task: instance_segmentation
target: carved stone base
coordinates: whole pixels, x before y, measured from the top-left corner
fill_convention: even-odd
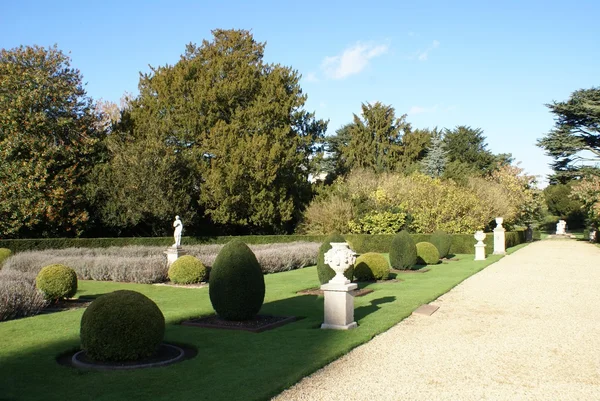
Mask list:
[[[171,246],[163,253],[166,255],[167,259],[167,265],[169,266],[176,260],[180,257],[187,254],[187,252],[183,250],[181,246],[175,247]]]
[[[476,244],[475,247],[475,259],[473,259],[477,261],[481,260],[485,260],[486,259],[485,250],[485,244],[481,243],[483,244]]]
[[[357,327],[357,324],[354,320],[354,298],[349,292],[357,288],[357,284],[353,283],[345,284],[328,282],[320,287],[324,292],[324,322],[321,326],[322,329],[328,329],[347,330]]]

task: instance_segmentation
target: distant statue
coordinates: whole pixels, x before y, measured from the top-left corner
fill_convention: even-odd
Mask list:
[[[183,227],[182,221],[181,221],[179,216],[176,216],[173,224],[174,230],[174,235],[175,243],[172,247],[177,247],[181,246],[181,239]]]

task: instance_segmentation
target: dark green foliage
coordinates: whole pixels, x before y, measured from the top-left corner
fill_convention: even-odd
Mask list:
[[[565,219],[570,229],[584,227],[585,217],[585,213],[583,210],[583,203],[579,200],[571,198],[571,185],[565,184],[556,184],[554,185],[550,185],[544,189],[543,194],[550,214],[559,218],[557,219]]]
[[[581,176],[587,167],[582,161],[590,161],[590,152],[592,161],[600,161],[600,87],[586,89],[575,90],[567,101],[559,102],[554,101],[546,105],[555,116],[555,126],[546,136],[538,141],[538,146],[546,150],[546,154],[554,158],[553,169],[555,173],[550,182],[564,183],[574,178]],[[588,153],[581,153],[588,150]]]
[[[212,305],[219,316],[227,320],[241,321],[253,318],[259,311],[263,304],[265,293],[265,283],[261,267],[254,254],[246,244],[239,240],[233,240],[224,246],[213,263],[209,279],[209,294]]]
[[[2,267],[3,263],[7,258],[11,256],[12,252],[10,249],[6,248],[0,248],[0,270]]]
[[[99,297],[91,303],[82,316],[80,330],[81,346],[92,359],[99,361],[132,361],[151,356],[155,353],[163,339],[165,330],[165,322],[163,314],[156,304],[144,295],[134,291],[126,290],[119,290]]]
[[[438,250],[440,258],[444,258],[448,256],[452,243],[452,237],[444,231],[439,230],[434,232],[428,242],[432,243]]]
[[[190,255],[184,255],[173,262],[168,271],[168,276],[171,281],[176,284],[189,284],[198,283],[205,280],[207,275],[207,269],[198,258]]]
[[[36,278],[36,286],[44,295],[47,300],[54,301],[72,297],[77,291],[77,285],[78,283],[76,274],[74,270],[67,266],[59,264],[53,264],[45,267],[41,269]]]
[[[355,262],[354,273],[355,278],[359,281],[382,280],[387,280],[389,276],[390,267],[388,262],[384,256],[378,253],[370,252],[358,257]]]
[[[422,265],[431,265],[439,263],[440,256],[438,251],[436,247],[432,244],[428,242],[420,242],[416,244],[417,254],[417,264]]]
[[[407,231],[402,231],[393,237],[389,249],[389,256],[391,267],[395,269],[403,270],[412,269],[417,261],[417,252],[415,242],[411,235],[406,232]]]
[[[317,259],[317,271],[319,280],[322,285],[330,281],[336,274],[334,270],[327,264],[325,264],[324,257],[325,253],[332,248],[330,243],[335,242],[346,242],[343,235],[338,234],[330,234],[325,240],[319,249],[319,253]],[[352,281],[353,277],[353,267],[351,265],[344,273],[344,277],[345,275],[348,280]]]

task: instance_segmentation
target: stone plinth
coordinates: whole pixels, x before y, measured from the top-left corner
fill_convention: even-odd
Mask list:
[[[474,236],[475,238],[478,242],[474,245],[475,249],[475,259],[473,259],[477,261],[480,260],[484,260],[486,259],[485,250],[486,245],[482,242],[486,238],[486,234],[482,231],[477,231]]]
[[[349,292],[357,288],[357,284],[353,283],[344,284],[340,283],[330,282],[319,287],[324,291],[324,322],[321,326],[322,329],[328,329],[347,330],[357,327],[357,324],[354,320],[354,298]]]
[[[505,229],[502,225],[503,221],[503,217],[497,217],[496,220],[497,226],[494,230],[494,250],[493,254],[499,254],[503,255],[506,254],[505,241]]]
[[[180,257],[187,254],[187,252],[183,250],[181,246],[171,246],[163,253],[166,255],[167,259],[167,265],[169,266],[176,260]]]
[[[556,235],[566,235],[566,221],[564,220],[559,220],[559,221],[556,226]]]

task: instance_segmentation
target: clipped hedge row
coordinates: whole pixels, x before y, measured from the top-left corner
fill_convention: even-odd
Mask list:
[[[72,248],[96,248],[119,247],[134,245],[153,246],[169,246],[173,244],[173,237],[133,237],[129,238],[63,238],[41,239],[18,239],[0,240],[0,248],[9,248],[13,253],[31,250],[57,249]],[[183,246],[205,244],[224,244],[234,239],[238,239],[249,245],[281,243],[286,243],[299,241],[323,243],[327,235],[249,235],[247,236],[184,237],[182,241]],[[391,242],[395,234],[345,234],[346,241],[350,243],[352,249],[359,253],[376,252],[385,253],[389,252]],[[473,254],[475,241],[473,234],[451,234],[452,243],[450,254]],[[525,230],[520,231],[506,232],[506,248],[525,242]],[[415,242],[430,242],[431,234],[411,234]],[[486,244],[486,252],[493,252],[493,233],[487,233]],[[540,239],[539,231],[534,231],[534,239]]]

